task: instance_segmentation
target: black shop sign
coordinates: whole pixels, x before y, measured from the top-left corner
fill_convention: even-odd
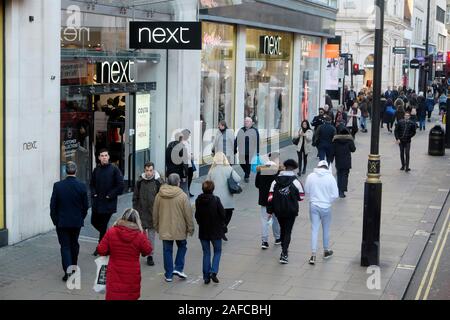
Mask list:
[[[412,59],[410,62],[410,68],[413,69],[419,69],[421,64],[419,60],[417,59]]]
[[[130,49],[164,49],[187,50],[201,50],[202,46],[202,33],[201,22],[134,22],[130,22],[129,35]]]

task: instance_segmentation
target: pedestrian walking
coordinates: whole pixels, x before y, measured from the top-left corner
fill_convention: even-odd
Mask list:
[[[225,223],[227,227],[231,220],[235,206],[234,197],[230,191],[228,187],[228,179],[230,178],[234,179],[235,182],[239,183],[241,179],[237,172],[231,167],[225,154],[221,152],[217,152],[214,157],[212,165],[209,171],[206,179],[214,182],[215,186],[215,195],[219,197],[225,210],[226,214],[226,218]],[[223,240],[227,241],[227,238],[224,234]]]
[[[99,152],[99,164],[93,171],[90,184],[92,201],[92,211],[91,222],[93,226],[99,233],[99,242],[101,241],[107,230],[109,221],[111,217],[117,210],[117,204],[118,196],[123,193],[124,185],[123,176],[119,168],[109,162],[110,156],[107,149],[101,149]],[[96,250],[93,255],[98,256],[98,254]]]
[[[380,101],[380,111],[379,109],[380,115],[379,119],[380,123],[380,128],[384,128],[383,123],[385,123],[384,119],[385,115],[385,113],[387,105],[387,99],[382,94]]]
[[[337,175],[337,183],[339,191],[339,197],[344,198],[346,197],[345,192],[347,192],[349,174],[352,166],[351,159],[351,153],[356,151],[355,144],[353,138],[347,128],[343,128],[333,139],[333,143],[331,156],[332,158],[332,163],[335,159],[335,164]]]
[[[269,161],[265,164],[257,167],[257,173],[255,181],[255,186],[259,191],[259,198],[258,203],[261,207],[260,219],[261,223],[261,249],[269,249],[269,233],[270,223],[272,226],[272,230],[275,241],[275,245],[281,245],[280,226],[278,220],[275,215],[270,215],[267,213],[268,199],[271,186],[273,182],[280,172],[279,159],[279,153],[273,151],[269,156]]]
[[[428,89],[426,99],[427,110],[427,114],[428,122],[431,122],[431,116],[434,109],[435,103],[435,101],[433,93],[431,89]]]
[[[419,95],[417,99],[418,103],[417,110],[417,115],[419,122],[419,129],[421,130],[425,130],[426,116],[427,111],[426,100],[423,92],[419,92]]]
[[[259,155],[260,141],[258,128],[254,127],[253,121],[250,117],[246,117],[244,121],[244,127],[241,128],[238,133],[235,142],[235,153],[239,152],[239,162],[245,174],[244,180],[248,183],[249,181],[251,169],[251,162],[255,155],[258,157]]]
[[[66,282],[69,276],[68,268],[71,266],[77,266],[79,250],[80,246],[78,240],[81,228],[84,226],[84,220],[87,214],[88,208],[87,186],[76,178],[77,168],[75,162],[67,162],[65,168],[67,177],[65,179],[54,184],[50,204],[50,216],[53,223],[56,228],[60,248],[62,264],[64,275],[62,280]]]
[[[347,116],[347,124],[346,126],[354,139],[358,130],[361,117],[361,112],[359,108],[357,103],[354,103],[350,110],[348,111]]]
[[[360,120],[361,132],[366,133],[367,131],[367,119],[369,116],[368,106],[367,99],[363,97],[362,97],[359,107],[361,115]]]
[[[334,125],[338,131],[340,127],[345,127],[347,122],[347,113],[343,105],[340,105],[338,108],[335,118]]]
[[[325,109],[323,108],[319,108],[319,114],[313,118],[313,120],[311,123],[311,124],[314,128],[314,132],[324,123],[325,119]]]
[[[282,249],[279,261],[282,264],[288,264],[288,252],[291,239],[291,235],[295,220],[298,215],[299,207],[298,202],[303,200],[304,194],[304,190],[302,184],[297,178],[294,171],[299,167],[294,159],[288,159],[283,163],[284,169],[272,183],[269,193],[267,208],[267,213],[275,215],[280,225],[280,231],[281,245]]]
[[[182,132],[177,132],[175,135],[175,140],[169,143],[166,149],[166,177],[167,177],[174,173],[178,174],[180,178],[180,186],[185,193],[189,195],[188,186],[188,151],[183,141],[183,137],[184,137]]]
[[[405,112],[405,117],[399,121],[396,125],[394,134],[397,142],[399,144],[400,152],[400,157],[402,166],[400,170],[405,170],[405,172],[411,171],[410,166],[410,157],[411,139],[415,136],[416,132],[416,125],[410,119],[410,114]]]
[[[389,132],[392,132],[392,128],[395,120],[395,117],[396,111],[391,99],[388,99],[386,102],[386,106],[385,111],[383,117],[383,122],[387,124],[387,128]]]
[[[153,223],[153,207],[156,196],[163,182],[158,172],[154,168],[154,163],[149,162],[144,165],[144,172],[138,180],[135,187],[132,201],[133,203],[133,208],[138,211],[144,232],[147,234],[149,240],[154,250],[155,247],[155,236],[156,232]],[[150,267],[154,265],[154,260],[152,255],[147,256],[147,263]]]
[[[234,154],[234,143],[235,139],[233,130],[228,128],[226,121],[222,120],[219,123],[212,149],[212,155],[214,156],[216,152],[223,152],[226,156],[231,166],[235,163]]]
[[[149,256],[152,252],[152,246],[147,237],[143,232],[142,225],[137,211],[131,208],[125,210],[123,214],[107,232],[97,248],[98,253],[102,256],[109,256],[109,260],[106,275],[106,300],[137,300],[140,298],[141,284],[140,256]]]
[[[185,263],[185,257],[187,250],[187,236],[192,236],[194,232],[193,215],[191,206],[187,195],[180,187],[180,176],[175,173],[170,175],[167,180],[168,184],[162,185],[159,192],[156,196],[153,211],[153,225],[163,243],[163,252],[165,275],[166,282],[172,282],[174,274],[182,279],[186,279],[187,275],[183,272]],[[175,240],[178,248],[174,266],[173,259],[173,246]]]
[[[400,99],[396,99],[394,103],[394,107],[396,111],[395,114],[395,120],[397,124],[402,118],[403,120],[405,113],[405,103]]]
[[[445,92],[442,92],[442,93],[439,98],[439,111],[441,116],[446,112],[447,106],[447,96]]]
[[[352,85],[351,88],[347,93],[346,96],[346,101],[347,111],[348,111],[352,108],[354,103],[356,102],[357,96],[356,91],[355,93],[354,88]]]
[[[203,279],[205,284],[209,284],[211,280],[216,283],[220,283],[217,277],[219,271],[219,267],[222,249],[222,239],[225,233],[226,226],[225,225],[225,210],[219,198],[213,194],[215,186],[213,181],[206,180],[202,185],[203,194],[199,195],[195,202],[196,204],[195,218],[199,226],[199,238],[201,243],[203,254]],[[213,247],[213,256],[211,262],[211,244]]]
[[[296,139],[298,139],[297,148],[298,161],[299,167],[298,172],[298,176],[301,176],[301,174],[305,174],[307,166],[308,156],[313,150],[312,142],[314,133],[312,131],[308,120],[302,120],[301,127],[297,134]]]
[[[333,138],[336,133],[336,128],[331,125],[331,120],[329,116],[325,116],[325,121],[323,125],[321,125],[315,133],[315,137],[313,137],[313,141],[315,146],[317,146],[319,153],[319,157],[322,161],[326,159],[329,163],[331,160],[331,150]]]
[[[331,105],[325,104],[323,108],[325,112],[325,115],[328,115],[330,117],[332,122],[334,121],[334,113],[332,109],[333,108],[329,106]]]
[[[317,247],[317,243],[320,226],[322,224],[324,256],[324,260],[330,258],[333,254],[329,244],[329,230],[331,222],[331,208],[332,204],[338,197],[338,193],[339,193],[336,181],[332,174],[326,161],[320,161],[312,173],[306,178],[305,190],[306,194],[309,198],[310,206],[311,236],[311,256],[309,260],[309,264],[313,265],[316,263]]]
[[[183,136],[183,140],[182,141],[184,145],[184,150],[186,150],[186,160],[188,169],[187,170],[187,187],[188,193],[190,197],[194,197],[194,195],[190,192],[190,188],[192,183],[194,173],[196,170],[193,158],[192,148],[190,140],[191,133],[189,129],[184,129],[182,132]]]

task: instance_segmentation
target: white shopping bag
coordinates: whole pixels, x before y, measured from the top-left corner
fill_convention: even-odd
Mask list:
[[[97,264],[97,269],[96,276],[93,288],[95,292],[100,293],[105,293],[106,291],[106,276],[107,268],[109,261],[109,256],[101,256],[95,260],[96,266]]]

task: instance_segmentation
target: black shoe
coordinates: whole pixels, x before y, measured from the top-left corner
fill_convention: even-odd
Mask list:
[[[269,248],[269,244],[270,243],[266,242],[263,241],[261,245],[261,248],[264,249],[268,249]]]
[[[299,172],[298,171],[297,176],[301,177],[301,172]]]
[[[410,168],[406,168],[405,171],[406,172],[410,172],[412,170]]]
[[[62,279],[62,281],[67,282],[67,281],[69,277],[68,273],[67,275],[66,273]]]
[[[245,177],[247,178],[244,178],[245,183],[249,183],[249,178]]]
[[[211,281],[211,279],[204,279],[204,284],[209,284]]]
[[[194,195],[190,193],[189,194],[191,198],[195,196]]]
[[[405,167],[403,166],[399,169],[402,171],[406,170],[405,169]]]
[[[152,256],[148,256],[147,259],[147,265],[150,266],[154,266],[155,264],[153,259]]]
[[[302,173],[303,175],[306,174],[306,169],[307,168],[303,169]]]
[[[93,254],[93,256],[98,256],[98,252],[96,248]]]
[[[339,193],[339,197],[341,198],[345,198],[346,196],[343,192],[341,193]]]
[[[309,264],[311,265],[315,265],[316,260],[316,256],[311,256],[309,260]]]
[[[219,279],[217,278],[217,274],[215,273],[211,273],[211,280],[215,283],[219,283]]]
[[[282,243],[281,239],[276,239],[274,244],[277,245],[281,245]]]
[[[281,254],[279,262],[282,264],[288,264],[288,255]]]
[[[333,251],[331,250],[328,250],[324,251],[324,259],[328,259],[329,258],[333,255]]]
[[[228,241],[228,237],[227,239],[226,235],[223,235],[222,240],[227,241]]]

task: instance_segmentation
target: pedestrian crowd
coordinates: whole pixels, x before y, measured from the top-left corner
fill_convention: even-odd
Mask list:
[[[356,150],[355,139],[358,131],[368,133],[367,120],[373,118],[373,92],[366,88],[357,94],[352,87],[344,91],[344,102],[334,110],[330,96],[325,97],[327,104],[322,107],[312,121],[303,120],[292,140],[299,159],[290,159],[280,163],[280,152],[271,152],[266,156],[260,155],[259,133],[251,118],[246,118],[236,137],[224,120],[219,123],[212,149],[212,163],[202,187],[202,192],[195,200],[195,206],[191,205],[191,183],[196,169],[190,143],[190,131],[186,129],[177,134],[167,147],[164,177],[156,170],[153,162],[144,164],[143,172],[135,184],[131,208],[125,210],[118,220],[108,230],[108,223],[117,209],[117,198],[124,190],[124,179],[120,170],[110,162],[109,150],[103,149],[98,152],[98,163],[91,176],[90,191],[92,212],[91,223],[99,233],[99,243],[93,255],[109,256],[106,278],[106,300],[131,300],[139,298],[141,281],[140,256],[145,257],[148,266],[156,265],[153,256],[157,234],[162,242],[164,280],[172,283],[174,275],[183,280],[188,277],[184,270],[188,236],[194,236],[195,222],[198,226],[198,235],[203,253],[202,271],[204,283],[219,283],[218,277],[223,241],[227,241],[228,227],[236,207],[234,195],[241,192],[241,178],[233,167],[236,154],[239,153],[239,163],[244,173],[244,182],[248,184],[252,171],[256,172],[255,186],[258,190],[259,219],[261,227],[261,249],[268,249],[271,228],[275,246],[280,246],[279,263],[289,264],[289,248],[293,228],[299,212],[299,202],[307,198],[309,202],[309,217],[311,224],[311,255],[308,261],[312,266],[317,262],[319,230],[322,226],[323,246],[323,259],[329,259],[333,254],[330,244],[330,227],[332,219],[332,204],[338,198],[346,198],[353,154]],[[446,102],[446,92],[433,93],[432,86],[426,93],[388,87],[381,97],[380,128],[386,123],[388,132],[393,132],[400,149],[401,169],[409,173],[411,143],[417,128],[424,131],[427,114],[429,119],[436,103],[441,109]],[[50,216],[57,230],[65,282],[70,276],[69,267],[77,265],[79,250],[78,238],[88,211],[89,204],[87,187],[76,178],[77,166],[74,162],[68,162],[65,167],[67,178],[54,184],[50,207]],[[307,171],[307,165],[312,162],[319,162],[303,183],[299,180]],[[174,261],[173,252],[174,243],[177,247]],[[333,174],[332,163],[336,170],[336,179]]]

